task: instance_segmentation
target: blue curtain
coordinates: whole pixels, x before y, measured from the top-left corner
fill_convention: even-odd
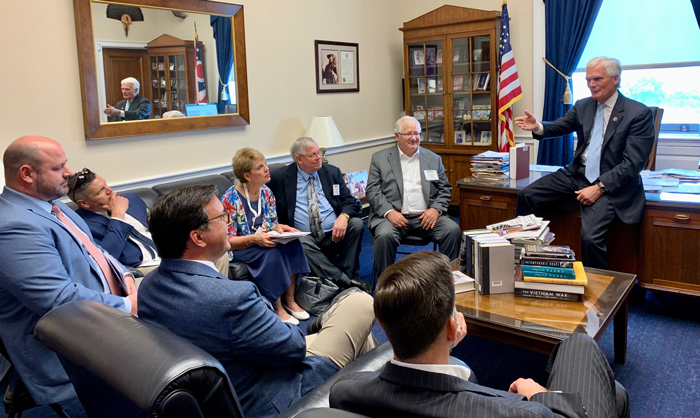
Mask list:
[[[231,103],[229,86],[228,82],[233,64],[232,26],[230,17],[220,16],[210,16],[210,23],[213,29],[213,35],[215,40],[218,72],[220,80],[218,80],[217,99],[218,110],[219,114],[224,114],[226,105]],[[225,87],[222,82],[227,85]]]
[[[698,24],[700,28],[700,0],[691,0],[691,3],[693,7],[696,19],[698,23]]]
[[[603,0],[543,0],[545,4],[545,10],[546,58],[563,73],[571,76],[582,55],[597,15]],[[544,105],[542,120],[551,121],[563,116],[572,106],[563,104],[563,96],[566,89],[566,80],[549,66],[545,65],[546,71]],[[567,136],[544,139],[540,141],[538,157],[538,164],[563,166],[573,162],[573,134]],[[605,55],[603,50],[600,55]]]

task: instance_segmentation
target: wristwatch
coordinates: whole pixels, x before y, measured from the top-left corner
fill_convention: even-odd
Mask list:
[[[602,194],[603,193],[607,192],[607,190],[602,182],[598,181],[600,182],[595,183],[598,187]]]

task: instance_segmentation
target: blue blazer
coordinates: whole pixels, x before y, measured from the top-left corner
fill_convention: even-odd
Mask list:
[[[112,116],[112,120],[113,122],[125,120],[127,121],[134,120],[150,119],[151,115],[151,101],[137,94],[132,101],[129,110],[125,109],[127,100],[125,99],[118,102],[114,107],[119,110],[125,110],[125,114],[124,119],[120,116]]]
[[[89,255],[79,240],[73,236],[61,222],[25,195],[5,187],[0,197],[0,293],[0,336],[17,371],[38,404],[46,404],[65,400],[76,396],[68,377],[54,352],[45,347],[32,336],[36,322],[51,309],[71,301],[84,299],[95,300],[126,311],[125,299],[104,292],[104,287],[97,273],[88,261]],[[62,203],[57,202],[62,211],[82,230],[91,238],[89,228],[75,212]]]
[[[631,224],[641,221],[645,204],[645,195],[640,174],[647,162],[654,142],[655,133],[651,109],[643,104],[627,98],[619,93],[606,128],[601,151],[600,170],[599,180],[604,184],[610,195],[616,214],[624,223]],[[535,139],[561,136],[576,131],[578,139],[577,146],[574,155],[573,162],[563,169],[570,176],[576,176],[581,164],[581,156],[590,140],[597,108],[597,101],[590,97],[577,101],[565,115],[552,122],[541,122],[544,129],[542,137],[533,133]]]
[[[296,208],[297,178],[298,166],[295,162],[286,166],[278,168],[271,173],[271,180],[268,184],[276,199],[278,221],[284,225],[294,226],[294,216]],[[340,169],[330,164],[323,164],[318,173],[326,199],[328,200],[337,216],[341,213],[345,213],[352,217],[360,215],[360,206],[356,198],[352,195],[345,182]],[[333,188],[335,184],[339,185],[339,195],[334,197]]]
[[[120,262],[125,265],[135,267],[139,266],[143,260],[143,255],[138,245],[128,238],[133,235],[137,239],[144,241],[155,250],[155,244],[141,234],[133,227],[127,223],[120,220],[106,218],[105,216],[80,208],[75,211],[84,219],[96,242]],[[129,200],[127,213],[147,227],[147,206],[138,196],[132,193],[126,193],[121,195]]]
[[[256,286],[249,281],[231,281],[210,267],[194,261],[175,259],[163,259],[159,267],[147,275],[140,285],[138,297],[139,318],[162,327],[200,347],[217,358],[223,365],[234,387],[246,417],[274,417],[339,370],[329,359],[319,356],[306,356],[306,341],[299,328],[281,321],[262,298]]]

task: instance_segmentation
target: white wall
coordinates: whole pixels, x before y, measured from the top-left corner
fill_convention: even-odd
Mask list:
[[[303,133],[312,116],[332,115],[346,143],[391,137],[394,122],[401,112],[402,34],[398,29],[403,23],[442,5],[438,0],[359,0],[352,2],[309,0],[304,1],[272,0],[245,2],[246,36],[251,126],[93,141],[84,141],[78,60],[72,0],[25,0],[4,5],[6,16],[31,16],[31,19],[6,19],[0,27],[0,53],[5,64],[0,69],[6,100],[0,101],[0,150],[22,134],[46,135],[63,143],[72,169],[90,166],[114,184],[146,178],[227,165],[236,150],[244,146],[253,146],[269,156],[286,154],[292,141]],[[360,93],[315,94],[314,40],[327,40],[359,43]],[[512,39],[525,98],[514,107],[517,114],[531,103],[531,76],[532,4],[528,1],[513,1],[510,5]],[[330,161],[347,171],[367,169],[371,149],[329,156]],[[497,0],[463,0],[453,5],[498,10],[501,2]],[[133,23],[129,38],[141,36]]]

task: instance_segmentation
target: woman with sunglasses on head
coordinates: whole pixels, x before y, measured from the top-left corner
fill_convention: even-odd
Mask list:
[[[253,148],[243,148],[235,154],[232,164],[233,172],[240,182],[228,190],[222,198],[223,205],[232,215],[232,221],[229,227],[229,239],[233,261],[245,262],[252,278],[263,296],[273,303],[275,311],[282,321],[298,325],[298,320],[305,320],[310,317],[294,300],[297,276],[308,274],[310,270],[300,240],[294,240],[282,246],[273,241],[270,232],[274,231],[280,233],[289,231],[298,232],[295,228],[278,223],[277,218],[275,198],[270,189],[265,185],[270,179],[270,174],[263,154]]]

